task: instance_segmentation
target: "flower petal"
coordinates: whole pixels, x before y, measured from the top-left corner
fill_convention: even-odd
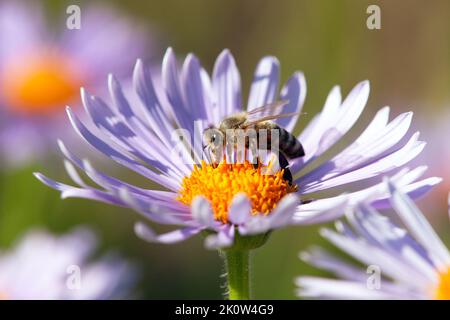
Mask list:
[[[209,227],[213,227],[217,225],[217,221],[215,221],[213,212],[211,207],[211,203],[205,198],[201,196],[198,196],[192,200],[191,206],[191,210],[193,218],[202,225]]]
[[[216,99],[216,103],[219,109],[220,119],[224,119],[224,118],[242,110],[241,84],[240,75],[234,59],[228,49],[225,49],[218,57],[214,66],[213,73],[213,89]]]
[[[167,94],[167,97],[173,110],[174,116],[177,122],[180,127],[188,129],[193,137],[193,123],[194,119],[183,99],[183,94],[181,88],[180,78],[177,65],[176,57],[172,48],[168,48],[164,56],[162,64],[162,80],[164,88]]]
[[[13,1],[5,1],[0,6],[0,38],[3,44],[0,50],[0,58],[3,61],[18,53],[23,53],[37,47],[47,40],[45,37],[45,19],[43,9],[36,3],[29,3]]]
[[[430,191],[431,189],[442,181],[442,178],[434,177],[424,179],[420,181],[406,185],[404,183],[402,189],[405,194],[412,199],[418,199]],[[379,209],[391,208],[392,207],[390,199],[390,196],[387,192],[385,195],[381,196],[372,203],[372,207]]]
[[[182,67],[181,80],[181,86],[185,103],[187,104],[189,112],[190,112],[194,120],[207,120],[211,122],[213,121],[212,113],[207,109],[210,107],[205,104],[205,92],[201,72],[202,74],[200,63],[197,57],[190,53],[186,58]]]
[[[347,160],[343,159],[344,153],[340,154],[341,159],[336,163],[336,158],[325,163],[303,177],[299,178],[296,182],[302,184],[302,192],[306,194],[323,190],[329,188],[379,176],[402,166],[416,157],[422,151],[425,146],[424,142],[418,141],[418,134],[414,134],[405,145],[382,156],[371,158],[369,153],[349,154]]]
[[[245,223],[251,216],[251,202],[246,194],[240,193],[234,197],[232,201],[228,210],[228,218],[231,223],[238,225]]]
[[[264,233],[270,230],[275,229],[281,228],[287,225],[292,222],[293,216],[300,201],[298,195],[293,194],[289,194],[282,199],[278,204],[276,208],[267,216],[259,215],[252,216],[245,224],[239,227],[240,233],[244,235],[251,235]]]
[[[235,230],[233,225],[226,225],[216,234],[210,235],[206,238],[204,243],[206,248],[209,249],[217,249],[229,247],[233,244]]]
[[[357,281],[367,281],[367,273],[361,269],[349,264],[342,261],[338,258],[334,256],[319,248],[313,248],[313,249],[300,253],[300,259],[311,265],[324,270],[331,272],[336,275],[343,279]]]
[[[377,290],[369,289],[365,283],[351,281],[327,279],[316,277],[300,277],[296,279],[296,283],[300,288],[297,292],[298,296],[322,299],[367,299],[371,300],[378,299],[384,300],[403,299],[407,298],[412,299],[419,299],[423,297],[404,292],[403,288],[390,285],[383,283],[383,290]]]
[[[66,158],[80,169],[95,183],[105,189],[110,191],[125,188],[135,193],[152,198],[152,201],[160,199],[169,200],[174,200],[176,197],[176,193],[168,191],[151,190],[138,187],[125,182],[107,175],[95,169],[88,160],[81,160],[68,150],[62,141],[58,140],[58,144],[61,151]]]
[[[269,56],[262,59],[259,63],[256,69],[250,91],[249,96],[247,108],[248,112],[249,111],[255,108],[260,107],[275,100],[278,88],[279,82],[279,61],[275,57]]]
[[[340,249],[366,265],[375,265],[379,266],[385,275],[404,283],[408,283],[412,286],[420,288],[429,283],[429,280],[410,266],[405,270],[406,265],[400,262],[400,260],[388,253],[375,246],[372,246],[363,239],[351,239],[327,229],[321,229],[321,235]]]
[[[368,98],[369,92],[369,81],[363,81],[356,86],[350,93],[341,105],[340,103],[341,99],[340,91],[338,87],[333,88],[320,115],[318,120],[313,123],[314,127],[305,129],[305,131],[308,135],[301,134],[299,139],[302,143],[306,154],[303,160],[305,165],[321,155],[339,140],[354,124],[359,117],[364,108]]]
[[[321,223],[334,220],[344,215],[349,205],[349,196],[346,194],[344,194],[339,196],[331,198],[321,199],[316,200],[309,203],[303,204],[299,206],[295,213],[293,217],[293,224],[310,224]]]
[[[152,140],[153,145],[149,143],[142,137],[136,134],[124,120],[118,115],[113,112],[101,99],[94,96],[90,96],[84,89],[81,89],[81,93],[83,104],[87,112],[98,129],[111,139],[114,143],[122,148],[137,158],[157,169],[181,180],[184,175],[190,173],[190,168],[178,164],[182,161],[171,161],[171,154],[167,148],[159,141]],[[160,152],[165,150],[168,152]]]
[[[194,227],[189,227],[181,229],[178,229],[174,231],[159,235],[156,235],[155,232],[146,225],[140,222],[135,224],[135,232],[137,236],[146,241],[150,242],[154,242],[166,244],[171,244],[183,241],[199,233],[203,229]]]
[[[405,230],[398,227],[387,218],[366,204],[361,204],[355,208],[353,212],[348,215],[348,221],[357,233],[373,246],[379,248],[395,257],[399,265],[404,265],[404,270],[411,268],[410,274],[417,274],[417,278],[422,278],[424,283],[428,282],[433,283],[436,279],[436,272],[434,267],[425,250],[417,244],[417,242],[410,237]]]
[[[303,73],[299,72],[295,72],[289,79],[283,88],[282,88],[280,96],[281,100],[287,100],[290,102],[283,108],[283,113],[298,113],[297,115],[287,118],[280,118],[275,120],[275,122],[288,131],[292,132],[296,124],[303,106],[306,96],[306,82]]]
[[[448,207],[449,217],[450,215],[450,194],[449,192],[448,199]]]
[[[72,125],[78,134],[82,137],[96,149],[120,164],[130,169],[135,171],[152,180],[172,190],[178,190],[179,188],[178,183],[173,178],[157,174],[129,156],[113,147],[112,145],[104,141],[97,135],[91,132],[68,107],[67,112]]]
[[[147,218],[152,221],[162,224],[185,225],[193,226],[191,225],[198,225],[192,221],[192,216],[185,212],[177,210],[177,208],[171,208],[170,204],[171,202],[152,202],[148,199],[137,194],[133,194],[129,189],[124,188],[113,193],[117,196],[116,197],[122,200],[126,206],[133,209]],[[176,202],[172,202],[172,203],[176,204]]]

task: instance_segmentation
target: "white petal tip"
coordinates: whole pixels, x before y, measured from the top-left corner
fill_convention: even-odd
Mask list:
[[[299,259],[305,262],[309,262],[311,257],[311,254],[309,252],[305,251],[300,251],[298,255]]]

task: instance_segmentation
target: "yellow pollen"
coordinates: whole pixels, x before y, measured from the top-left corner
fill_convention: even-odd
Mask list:
[[[8,62],[2,75],[0,75],[0,93],[5,101],[6,106],[13,111],[28,114],[39,115],[37,114],[46,115],[62,109],[67,104],[69,104],[78,96],[79,88],[83,82],[79,71],[77,71],[67,58],[53,53],[35,53],[32,57],[16,59]]]
[[[444,272],[440,273],[439,278],[439,283],[436,289],[435,290],[435,299],[442,300],[450,300],[450,267]]]
[[[178,200],[186,205],[190,205],[193,199],[198,196],[202,196],[210,201],[214,214],[216,220],[226,223],[228,222],[228,209],[231,202],[235,195],[239,193],[243,193],[247,195],[251,201],[253,214],[261,213],[267,215],[276,207],[278,202],[287,194],[296,191],[297,187],[283,179],[283,170],[277,172],[272,175],[262,173],[264,166],[260,164],[256,167],[248,161],[241,164],[229,164],[222,162],[217,165],[212,165],[202,162],[201,166],[195,166],[190,176],[184,177],[179,195]]]

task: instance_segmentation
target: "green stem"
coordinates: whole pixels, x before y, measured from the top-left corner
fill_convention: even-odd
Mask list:
[[[229,300],[250,300],[250,273],[249,266],[250,254],[250,250],[234,249],[229,249],[224,251],[225,261],[226,266],[229,295]]]

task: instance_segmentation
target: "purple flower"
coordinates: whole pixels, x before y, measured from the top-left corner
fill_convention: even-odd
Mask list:
[[[41,6],[35,2],[7,1],[0,4],[0,38],[2,42],[0,50],[0,161],[16,166],[44,154],[49,150],[49,143],[54,141],[54,132],[63,133],[66,126],[62,119],[64,106],[77,104],[80,84],[93,88],[99,88],[99,83],[105,81],[108,70],[123,75],[125,70],[129,70],[137,57],[142,55],[146,41],[138,27],[123,18],[106,6],[97,7],[89,6],[81,6],[81,29],[69,30],[66,26],[66,19],[70,16],[63,10],[59,16],[59,20],[55,21],[55,30],[50,29]],[[17,144],[22,147],[17,151]]]
[[[63,300],[70,299],[93,299],[98,300],[128,297],[136,278],[136,268],[130,263],[125,261],[116,254],[109,254],[102,258],[95,260],[90,259],[97,245],[95,236],[89,229],[79,228],[62,236],[56,236],[42,230],[34,230],[28,231],[15,247],[9,251],[0,253],[0,299],[20,300],[25,299]]]
[[[91,199],[134,209],[154,223],[182,226],[174,231],[159,235],[142,223],[137,224],[135,230],[140,237],[152,242],[169,243],[179,242],[203,231],[210,231],[205,242],[207,248],[230,247],[238,233],[242,236],[259,235],[288,225],[320,223],[338,218],[348,209],[370,197],[375,207],[389,206],[389,194],[381,178],[388,174],[413,197],[421,196],[439,181],[438,177],[417,181],[427,168],[421,167],[410,170],[402,167],[422,151],[425,144],[418,140],[418,133],[406,136],[413,114],[405,112],[389,122],[389,107],[382,108],[361,135],[335,156],[315,167],[320,158],[345,135],[358,119],[368,99],[369,83],[365,81],[358,84],[342,102],[339,87],[333,88],[321,113],[315,116],[299,136],[307,155],[291,162],[289,168],[294,178],[292,186],[284,180],[280,171],[268,176],[260,173],[259,169],[245,164],[228,165],[223,163],[217,166],[205,162],[196,166],[174,151],[173,133],[178,128],[184,128],[190,137],[200,136],[203,129],[232,114],[244,110],[239,73],[231,53],[226,49],[218,56],[211,78],[194,55],[189,54],[180,70],[172,50],[168,49],[163,60],[161,83],[153,80],[149,70],[138,60],[133,73],[134,87],[142,103],[130,104],[124,96],[120,85],[112,75],[109,79],[109,87],[112,103],[108,103],[82,90],[82,100],[90,121],[81,121],[71,109],[67,110],[72,125],[77,133],[97,150],[121,165],[160,185],[163,191],[139,187],[112,177],[96,169],[86,160],[81,160],[59,141],[68,173],[77,186],[56,182],[38,173],[36,175],[43,183],[60,191],[63,197],[77,197]],[[289,100],[285,112],[300,112],[306,95],[306,86],[303,73],[295,72],[278,93],[279,79],[279,63],[275,57],[265,57],[258,64],[250,91],[247,110],[281,99]],[[292,131],[299,115],[276,120],[278,124]],[[202,144],[195,142],[189,147],[195,159],[202,159]],[[77,170],[83,171],[98,187],[92,186],[83,181]],[[348,190],[343,195],[338,188]],[[329,196],[317,195],[326,191]]]
[[[351,263],[346,262],[319,249],[301,254],[302,259],[315,266],[331,272],[338,276],[340,280],[304,276],[297,279],[299,296],[318,298],[353,299],[450,299],[450,253],[412,200],[399,190],[396,186],[389,182],[392,205],[405,228],[398,226],[390,219],[382,215],[373,208],[364,203],[358,206],[347,216],[348,224],[338,222],[336,226],[337,232],[326,229],[322,230],[322,235],[340,249],[367,267],[363,269]]]

